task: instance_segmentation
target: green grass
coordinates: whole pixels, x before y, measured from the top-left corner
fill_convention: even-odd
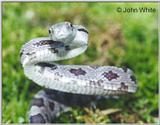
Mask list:
[[[56,122],[75,123],[153,123],[158,122],[158,68],[157,63],[158,59],[158,46],[157,13],[118,13],[116,10],[117,7],[139,7],[144,6],[158,8],[156,3],[112,3],[15,3],[7,3],[3,2],[2,7],[2,32],[2,57],[3,61],[2,68],[2,82],[3,88],[2,93],[3,100],[2,98],[3,123],[24,123],[28,122],[27,117],[27,109],[28,111],[30,101],[35,93],[42,88],[35,84],[26,77],[23,72],[23,69],[20,63],[19,52],[22,45],[29,40],[38,37],[47,36],[48,34],[47,30],[49,26],[55,23],[65,21],[69,21],[77,24],[81,24],[88,28],[89,32],[89,48],[85,53],[73,59],[60,62],[67,64],[110,65],[122,66],[126,65],[134,71],[137,79],[138,89],[136,93],[132,95],[127,95],[123,96],[118,99],[107,99],[102,102],[98,102],[100,106],[95,111],[91,109],[74,107],[70,112],[64,113],[60,117],[56,119]],[[116,109],[120,109],[120,111],[115,111]]]

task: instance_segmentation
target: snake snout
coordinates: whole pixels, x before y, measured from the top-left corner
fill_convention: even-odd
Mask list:
[[[50,35],[52,40],[56,40],[65,42],[72,41],[73,40],[75,36],[75,31],[76,33],[75,29],[71,23],[67,22],[61,22],[63,23],[59,23],[54,25],[50,27],[49,32]]]

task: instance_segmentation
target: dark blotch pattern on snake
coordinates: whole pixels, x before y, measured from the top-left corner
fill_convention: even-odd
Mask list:
[[[54,25],[49,28],[49,37],[45,37],[35,38],[31,40],[22,46],[20,53],[21,63],[23,67],[25,75],[30,79],[39,85],[44,87],[44,90],[39,91],[34,97],[31,103],[29,111],[29,121],[32,123],[49,123],[54,122],[55,117],[59,116],[60,112],[68,111],[70,106],[86,106],[90,105],[93,101],[98,99],[99,96],[113,95],[117,95],[136,92],[137,85],[135,77],[132,71],[128,68],[121,68],[113,66],[100,66],[78,65],[61,65],[54,62],[58,61],[72,58],[81,54],[87,49],[88,45],[88,32],[86,28],[80,25],[73,25],[68,22],[62,22]]]

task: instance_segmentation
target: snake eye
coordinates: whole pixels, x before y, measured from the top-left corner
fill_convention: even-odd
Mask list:
[[[48,32],[51,33],[51,30],[49,28]]]
[[[70,26],[73,27],[73,26],[70,22]]]
[[[69,27],[73,27],[73,26],[70,22],[65,22],[65,25],[66,23]]]

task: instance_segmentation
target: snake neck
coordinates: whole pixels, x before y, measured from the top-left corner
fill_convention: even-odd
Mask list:
[[[23,66],[23,67],[28,66],[30,66],[36,64],[40,62],[50,62],[62,60],[69,59],[79,55],[84,52],[87,48],[88,34],[85,33],[80,31],[77,31],[77,32],[74,39],[68,43],[67,43],[63,41],[52,40],[48,37],[46,37],[36,38],[31,40],[27,43],[22,46],[20,53],[21,62]]]

